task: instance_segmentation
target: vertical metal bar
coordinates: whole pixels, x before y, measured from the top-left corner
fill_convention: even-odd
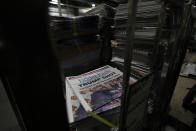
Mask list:
[[[123,84],[123,88],[121,102],[121,106],[120,123],[119,130],[122,131],[126,131],[126,121],[125,117],[127,113],[126,111],[127,97],[127,96],[129,85],[130,70],[132,58],[133,48],[133,44],[135,28],[136,15],[136,11],[137,5],[138,0],[129,0],[128,3],[128,15],[127,32],[127,42],[125,51],[124,66]]]
[[[62,1],[58,0],[58,6],[59,16],[62,16],[61,6],[61,2]]]

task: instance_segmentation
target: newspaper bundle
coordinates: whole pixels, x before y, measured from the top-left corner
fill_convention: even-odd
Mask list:
[[[122,84],[123,80],[122,77],[123,73],[119,70],[110,66],[107,65],[105,66],[97,69],[77,76],[66,77],[66,98],[69,121],[71,123],[84,118],[88,117],[87,111],[92,111],[97,114],[114,108],[120,106],[120,99],[122,88]],[[133,78],[131,81],[130,79],[130,84],[136,81]]]
[[[132,57],[132,62],[130,67],[132,76],[138,79],[140,79],[144,77],[149,74],[152,70],[151,69],[153,65],[154,57],[153,55],[156,47],[156,41],[157,31],[159,23],[159,16],[162,4],[162,3],[156,0],[140,0],[137,5],[136,16],[135,26],[134,39]],[[114,17],[115,22],[114,26],[115,26],[114,38],[111,42],[112,50],[112,57],[111,62],[113,63],[120,68],[124,65],[124,56],[127,43],[127,29],[129,24],[127,23],[128,21],[128,3],[122,3],[124,4],[119,4],[119,5],[116,10],[115,19]]]

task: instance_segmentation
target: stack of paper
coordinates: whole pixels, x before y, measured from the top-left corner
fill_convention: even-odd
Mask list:
[[[133,57],[132,70],[139,72],[145,75],[149,73],[150,71],[150,67],[152,64],[152,58],[153,50],[155,46],[156,32],[158,25],[158,19],[160,11],[161,6],[162,5],[154,0],[149,0],[151,1],[139,1],[138,4],[136,14],[136,19],[135,32],[133,50]],[[111,42],[113,50],[112,51],[112,59],[111,61],[118,65],[123,65],[123,63],[121,59],[124,59],[125,53],[125,47],[127,43],[127,28],[128,22],[127,24],[128,18],[128,7],[127,3],[123,4],[120,4],[117,9],[117,11],[115,17],[115,29],[114,40],[112,41]]]
[[[102,44],[98,38],[99,32],[98,26],[99,24],[99,17],[97,16],[91,16],[69,17],[57,17],[51,16],[50,23],[51,30],[52,34],[52,37],[56,44],[57,50],[57,54],[60,60],[61,66],[65,74],[69,75],[72,74],[76,74],[88,71],[89,70],[98,66],[99,66],[100,56]]]

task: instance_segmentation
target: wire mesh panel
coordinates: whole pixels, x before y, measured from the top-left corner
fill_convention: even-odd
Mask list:
[[[127,111],[125,112],[127,113],[125,119],[126,124],[125,127],[126,131],[139,131],[143,130],[146,126],[147,122],[147,111],[148,99],[149,95],[152,85],[154,77],[154,73],[151,74],[142,79],[138,82],[130,86],[131,90],[128,90],[128,94],[126,107],[125,107]]]
[[[110,101],[109,103],[115,105],[119,104],[110,110],[100,111],[107,105],[100,106],[100,108],[93,108],[92,112],[105,118],[110,115],[111,119],[106,119],[118,126],[119,120],[119,110],[121,107],[120,130],[123,130],[128,127],[132,129],[136,129],[134,124],[129,121],[137,118],[141,120],[145,118],[144,115],[148,109],[146,108],[152,79],[149,75],[153,70],[153,56],[156,43],[156,37],[158,25],[158,18],[161,5],[157,2],[152,0],[150,1],[139,1],[138,5],[136,0],[130,0],[128,4],[127,1],[121,3],[115,8],[105,4],[95,5],[88,11],[81,16],[67,17],[51,17],[51,26],[53,37],[56,42],[58,56],[59,56],[61,65],[64,71],[64,76],[67,78],[77,78],[85,76],[88,74],[90,75],[96,71],[96,74],[101,69],[107,67],[107,64],[123,73],[124,77],[111,81],[108,83],[99,84],[95,90],[88,92],[81,89],[79,93],[85,97],[86,103],[92,106],[93,101],[94,92],[99,91],[101,95],[106,94],[101,91],[105,90],[106,85],[111,85],[107,87],[113,87],[118,84],[120,85],[119,91],[122,91],[122,95]],[[72,105],[72,110],[68,114],[73,114],[74,118],[70,122],[71,126],[76,128],[80,127],[81,130],[86,128],[87,123],[93,123],[92,126],[101,125],[99,124],[105,120],[99,118],[100,121],[93,120],[92,118],[85,109],[80,100],[78,102],[78,96],[73,95],[78,93],[73,90],[71,94],[71,101],[75,99],[75,105]],[[131,92],[132,86],[133,83],[138,83],[133,88],[140,93],[145,92],[144,96],[135,98]],[[124,118],[127,116],[127,112],[126,108],[131,105],[135,109],[129,112],[129,118]],[[133,116],[130,120],[130,115],[134,114],[135,110],[141,111],[140,116]],[[97,80],[96,77],[90,77],[87,81],[89,80],[89,83],[85,83],[85,85]],[[71,83],[70,85],[66,83],[66,88],[67,92],[71,92],[67,88],[73,89]],[[100,100],[99,104],[108,100],[101,100],[98,95],[96,100]],[[66,100],[68,100],[68,94],[66,94]],[[81,113],[82,119],[78,119]],[[139,102],[145,100],[144,104]],[[122,89],[122,79],[124,84]],[[141,88],[142,83],[145,86]],[[149,83],[145,83],[145,81],[149,81]],[[133,101],[129,100],[133,97]],[[127,123],[123,120],[128,120]],[[135,123],[138,125],[139,121]],[[121,100],[121,106],[119,105]],[[108,105],[108,102],[104,103]]]
[[[113,57],[113,62],[118,65],[124,65],[124,90],[122,98],[121,109],[120,126],[120,130],[124,131],[125,130],[142,130],[147,123],[144,119],[147,119],[147,108],[149,95],[154,77],[149,75],[152,71],[152,67],[153,63],[152,57],[154,53],[153,51],[156,46],[156,39],[157,31],[159,24],[158,19],[159,21],[159,15],[161,7],[161,3],[154,1],[139,1],[137,6],[136,1],[129,1],[128,5],[124,4],[120,4],[120,10],[124,10],[125,13],[117,13],[117,24],[122,26],[118,27],[116,32],[117,44],[119,41],[119,44],[113,46],[113,48],[122,49],[124,48],[125,53],[124,56],[124,61],[123,59],[123,55],[116,54],[120,52],[114,50]],[[129,81],[130,76],[135,77],[137,80],[134,87],[134,85],[130,85],[126,82]],[[127,21],[127,24],[122,25],[123,19],[126,24]],[[136,94],[134,90],[138,91]],[[142,80],[146,76],[147,78]],[[144,94],[139,97],[139,95]],[[118,58],[121,57],[121,59]]]

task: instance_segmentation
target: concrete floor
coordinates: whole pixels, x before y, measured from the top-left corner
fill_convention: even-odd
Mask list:
[[[188,92],[187,88],[191,88],[196,82],[196,80],[195,80],[188,78],[183,77],[179,77],[177,82],[176,89],[175,88],[174,94],[171,101],[171,108],[170,115],[171,115],[175,118],[176,118],[182,122],[189,126],[191,126],[194,116],[194,114],[189,111],[184,110],[184,108],[182,106],[183,100],[186,95]]]
[[[182,103],[184,98],[188,92],[187,88],[191,88],[196,82],[196,80],[179,76],[174,93],[170,104],[171,108],[170,115],[171,115],[175,118],[189,126],[191,126],[193,120],[195,116],[194,114],[193,114],[189,111],[185,111],[183,107],[182,108]],[[196,53],[187,53],[186,55],[185,62],[196,62]]]

